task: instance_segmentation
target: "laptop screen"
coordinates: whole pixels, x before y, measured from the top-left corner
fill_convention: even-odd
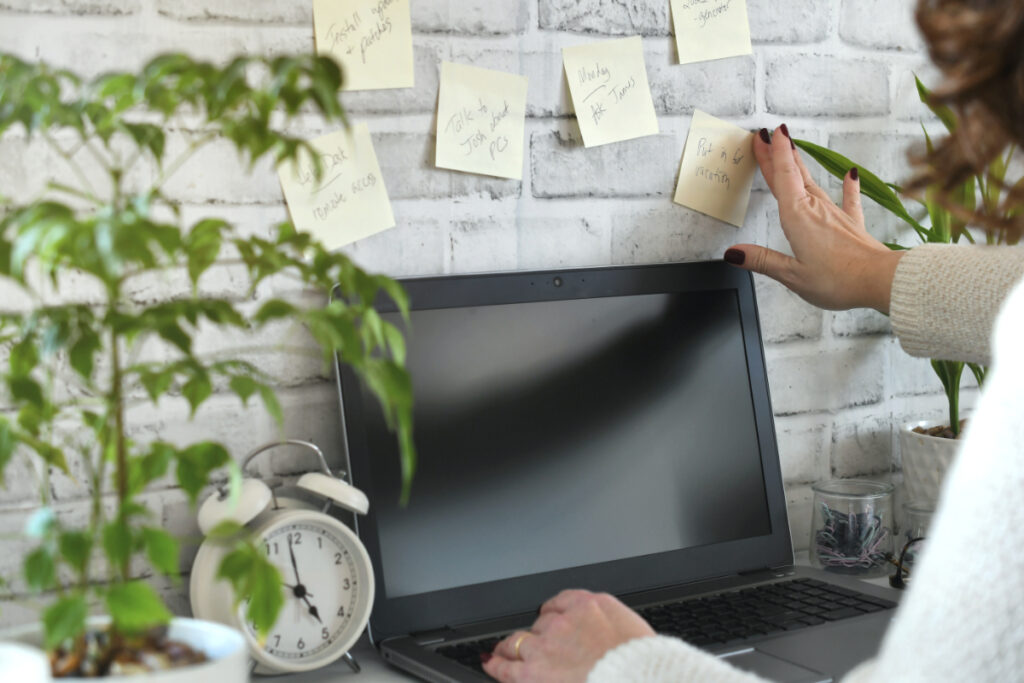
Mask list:
[[[426,278],[405,281],[413,305],[408,329],[396,312],[382,315],[405,331],[414,393],[414,436],[419,458],[408,507],[398,506],[401,478],[396,443],[372,397],[348,369],[339,369],[345,430],[354,481],[371,499],[370,515],[357,523],[374,563],[377,587],[371,626],[383,636],[532,608],[561,588],[575,586],[623,593],[789,562],[792,557],[750,274],[717,262],[567,271]]]
[[[399,477],[393,439],[377,412],[368,428],[369,448],[384,459],[367,492],[375,500],[385,593],[396,597],[762,535],[770,531],[736,291],[716,290],[420,310],[412,312],[407,361],[415,392],[415,438],[420,460],[408,508],[397,508]],[[388,314],[390,321],[402,327],[400,316]]]

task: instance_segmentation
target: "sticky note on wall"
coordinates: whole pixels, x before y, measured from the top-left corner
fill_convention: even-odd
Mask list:
[[[441,68],[437,129],[436,163],[438,167],[521,180],[523,162],[527,77],[465,65],[443,62]]]
[[[752,53],[746,0],[670,0],[677,48],[681,64],[710,60]]]
[[[683,155],[674,199],[675,203],[691,208],[739,227],[743,225],[749,201],[752,184],[757,165],[753,152],[753,133],[698,110],[694,112]]]
[[[314,28],[317,53],[331,56],[342,65],[344,75],[343,90],[365,90],[410,87],[414,86],[414,73],[409,0],[313,0]]]
[[[576,114],[585,146],[590,147],[659,133],[658,125],[647,77],[641,38],[637,36],[628,38],[563,48],[563,64]]]
[[[292,219],[298,229],[311,233],[330,249],[337,248],[394,226],[395,222],[367,124],[357,124],[353,128],[334,132],[311,141],[311,145],[318,151],[322,165],[322,177],[316,180],[313,161],[306,154],[297,165],[287,161],[278,167],[279,176]]]

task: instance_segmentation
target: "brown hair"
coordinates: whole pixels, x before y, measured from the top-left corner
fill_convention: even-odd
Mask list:
[[[977,173],[983,173],[988,163],[1013,143],[1024,146],[1024,0],[919,0],[916,18],[933,61],[946,79],[932,94],[931,103],[949,106],[957,113],[960,123],[950,136],[936,143],[934,151],[919,161],[918,173],[908,187],[919,192],[928,186],[937,187],[947,195]],[[1010,207],[1024,207],[1024,190],[1008,191],[1004,204],[995,211],[969,216],[972,221],[991,228],[1008,229],[1020,236],[1024,230],[1024,214],[1008,218]]]

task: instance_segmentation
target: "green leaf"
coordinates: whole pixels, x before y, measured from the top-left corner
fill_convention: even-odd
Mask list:
[[[218,578],[228,579],[234,590],[236,604],[248,599],[246,616],[261,635],[266,636],[273,626],[284,603],[283,581],[279,571],[266,557],[264,553],[251,544],[241,544],[225,556],[218,570]]]
[[[23,377],[27,376],[35,369],[39,362],[38,350],[34,339],[29,336],[13,346],[10,351],[9,362],[10,370],[10,374],[16,377]]]
[[[957,121],[956,116],[952,110],[948,107],[943,105],[936,105],[931,102],[931,93],[915,73],[915,81],[920,101],[926,105],[940,120],[951,134],[957,127]]]
[[[229,384],[232,391],[242,400],[243,404],[247,404],[248,400],[256,391],[258,387],[258,383],[251,377],[244,375],[237,375],[232,377]]]
[[[175,373],[175,368],[171,367],[158,371],[141,370],[139,373],[139,378],[151,399],[155,403],[172,385]]]
[[[39,383],[27,376],[9,378],[8,383],[12,397],[17,401],[22,402],[26,402],[38,407],[42,407],[44,403],[42,388]]]
[[[62,557],[79,575],[84,573],[88,565],[92,548],[92,539],[89,534],[81,531],[64,531],[59,536],[59,550]]]
[[[153,481],[163,476],[166,472],[177,451],[173,446],[162,442],[155,442],[150,446],[150,450],[145,456],[129,458],[128,463],[128,470],[129,492],[138,493]]]
[[[123,633],[130,634],[139,633],[151,627],[168,623],[172,616],[150,585],[141,580],[128,583],[111,585],[107,593],[106,602],[115,627]]]
[[[212,384],[208,374],[200,368],[197,368],[193,375],[182,387],[182,394],[188,400],[193,416],[204,401],[212,395]]]
[[[65,641],[75,638],[85,632],[85,622],[88,610],[84,595],[72,595],[61,598],[47,608],[43,614],[43,624],[45,636],[45,646],[48,650],[52,650]]]
[[[190,500],[194,503],[202,489],[207,483],[210,474],[213,470],[226,464],[230,459],[228,452],[222,445],[214,442],[203,442],[193,445],[177,453],[177,462],[176,473],[178,482],[181,487],[189,496]]]
[[[10,424],[6,417],[0,416],[0,484],[4,483],[4,471],[13,456],[17,442]]]
[[[100,338],[91,330],[82,330],[79,337],[69,350],[69,360],[74,370],[86,380],[91,380],[94,366],[94,357],[101,347]]]
[[[35,549],[26,556],[23,568],[26,581],[29,588],[35,591],[42,592],[50,589],[54,586],[56,577],[56,568],[53,556],[49,550],[41,547]]]
[[[176,575],[179,571],[179,545],[177,540],[170,534],[162,529],[145,526],[142,530],[142,535],[148,559],[155,568],[165,575]]]
[[[229,224],[225,221],[220,219],[205,219],[195,224],[190,231],[186,243],[186,249],[188,257],[188,272],[193,284],[197,283],[199,278],[210,266],[214,264],[220,252],[223,236],[223,232],[229,228]]]
[[[289,303],[279,299],[271,299],[263,304],[256,313],[253,318],[256,323],[262,324],[274,319],[287,318],[293,317],[297,311],[296,307]]]
[[[861,193],[874,201],[894,215],[905,221],[924,239],[925,229],[908,212],[894,191],[873,173],[840,154],[826,148],[804,140],[794,139],[794,143],[821,165],[836,178],[843,179],[852,167],[857,167],[860,179]]]
[[[273,388],[264,384],[260,384],[258,388],[262,401],[267,411],[279,426],[283,425],[283,412]]]
[[[114,567],[121,568],[128,562],[133,551],[133,539],[130,527],[123,519],[116,519],[105,524],[102,530],[102,542],[105,554]]]

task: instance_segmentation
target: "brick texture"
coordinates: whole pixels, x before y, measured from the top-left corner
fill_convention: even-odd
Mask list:
[[[617,35],[665,35],[669,29],[669,4],[665,2],[650,3],[645,0],[539,0],[539,12],[540,28],[544,29]]]
[[[888,66],[884,62],[800,54],[777,57],[767,64],[766,96],[768,113],[812,117],[836,116],[841,117],[887,114],[889,110]]]
[[[251,23],[288,24],[309,24],[312,20],[312,3],[298,0],[250,0],[240,3],[229,0],[156,0],[156,9],[162,15],[176,19],[190,21],[210,21],[227,20]]]
[[[918,3],[914,0],[843,0],[840,16],[839,33],[842,40],[857,46],[870,48],[918,51],[923,46],[912,14]]]

